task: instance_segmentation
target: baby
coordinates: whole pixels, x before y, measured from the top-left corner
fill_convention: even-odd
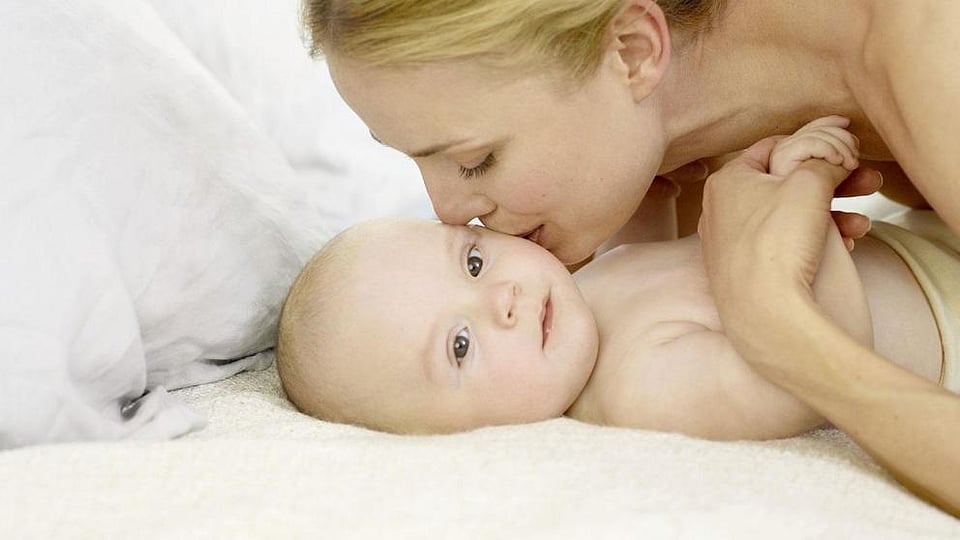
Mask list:
[[[308,263],[292,287],[281,316],[277,354],[278,371],[289,399],[301,410],[318,418],[400,433],[453,432],[491,425],[533,422],[564,415],[590,423],[679,432],[712,439],[775,438],[798,434],[824,422],[812,409],[752,372],[727,341],[710,295],[696,236],[668,242],[623,245],[602,255],[573,275],[552,255],[533,242],[483,229],[412,220],[383,220],[359,224],[333,239]],[[879,353],[932,380],[942,376],[943,349],[929,298],[906,265],[885,243],[868,237],[858,242],[855,265],[835,230],[831,232],[814,290],[821,308],[850,333],[869,346],[876,331]],[[857,166],[856,142],[835,117],[815,121],[780,142],[771,156],[771,175],[782,176],[807,159],[824,159],[851,170]]]

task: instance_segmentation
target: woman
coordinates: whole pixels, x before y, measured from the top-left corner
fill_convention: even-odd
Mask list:
[[[837,113],[850,119],[849,129],[859,138],[862,159],[884,173],[884,193],[915,206],[928,202],[955,232],[960,232],[960,108],[960,61],[952,53],[960,43],[952,23],[960,20],[960,3],[939,1],[853,0],[841,3],[752,0],[483,0],[306,0],[305,17],[316,51],[323,51],[340,92],[377,139],[410,155],[418,164],[438,216],[448,223],[464,223],[477,216],[490,228],[538,241],[567,264],[582,262],[610,239],[658,238],[674,232],[666,215],[671,197],[649,197],[652,178],[662,174],[681,181],[706,177],[707,165],[766,136],[792,132],[813,118]],[[702,229],[707,266],[725,326],[736,335],[737,350],[770,380],[789,389],[859,441],[910,488],[956,513],[960,504],[960,399],[900,370],[835,330],[809,303],[809,282],[819,258],[832,191],[842,180],[828,170],[806,167],[780,184],[764,174],[770,145],[758,144],[714,175],[708,183]],[[839,215],[836,220],[847,237],[861,236],[870,225],[861,215]],[[879,183],[875,172],[860,172],[845,191],[867,193]]]

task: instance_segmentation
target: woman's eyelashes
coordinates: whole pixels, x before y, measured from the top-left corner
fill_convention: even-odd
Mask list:
[[[470,348],[470,333],[468,328],[463,328],[455,334],[452,345],[452,351],[453,357],[458,367],[460,367]]]
[[[493,153],[489,153],[478,166],[469,168],[461,166],[459,168],[461,178],[470,179],[478,178],[482,176],[493,166],[496,161]]]

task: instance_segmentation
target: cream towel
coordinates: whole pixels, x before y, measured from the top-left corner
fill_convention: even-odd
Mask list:
[[[319,421],[295,412],[283,396],[273,368],[177,392],[179,397],[209,418],[208,428],[176,441],[100,443],[45,446],[0,453],[0,518],[4,538],[295,538],[504,538],[787,539],[839,538],[848,539],[960,539],[960,522],[910,495],[837,430],[828,429],[786,440],[762,442],[712,442],[671,434],[595,426],[563,418],[526,426],[506,426],[447,436],[397,436]]]

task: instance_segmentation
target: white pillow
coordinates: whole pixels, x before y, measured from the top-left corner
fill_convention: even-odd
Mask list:
[[[334,172],[351,180],[343,183],[325,183],[325,210],[338,230],[360,220],[387,215],[406,215],[430,218],[434,215],[415,164],[397,151],[384,147],[372,139],[368,129],[340,98],[329,76],[325,63],[311,59],[301,37],[300,0],[149,0],[161,17],[237,101],[261,130],[276,141],[298,173],[315,179]]]
[[[0,351],[0,448],[44,441],[176,436],[203,425],[201,420],[163,390],[221,379],[237,371],[265,365],[256,353],[272,346],[280,302],[301,264],[333,233],[320,209],[322,192],[297,177],[278,148],[255,128],[240,108],[142,0],[6,0],[0,4],[0,119]],[[343,180],[331,173],[323,179],[331,184]]]

